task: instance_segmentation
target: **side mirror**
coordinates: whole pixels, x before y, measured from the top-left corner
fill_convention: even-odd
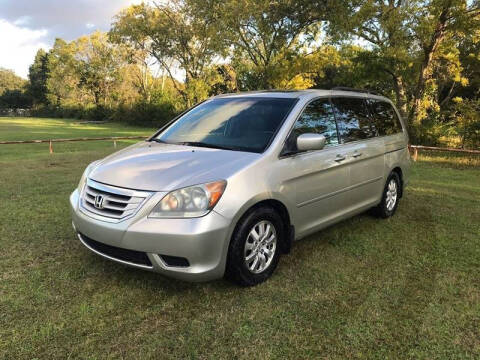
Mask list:
[[[316,150],[320,150],[323,149],[326,143],[326,139],[325,136],[319,134],[311,133],[304,133],[306,134],[299,135],[297,138],[297,149],[300,151]]]

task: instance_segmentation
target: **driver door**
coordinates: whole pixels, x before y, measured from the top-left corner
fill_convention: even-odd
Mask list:
[[[341,214],[342,209],[347,199],[346,191],[349,185],[349,168],[345,164],[346,155],[339,144],[337,129],[332,107],[328,98],[319,98],[309,103],[297,120],[286,142],[283,160],[287,168],[292,169],[287,177],[288,188],[293,189],[296,197],[292,201],[296,206],[296,231],[299,236],[303,236],[315,231]],[[321,150],[298,152],[296,148],[296,140],[298,136],[305,133],[316,133],[326,136],[326,146]]]

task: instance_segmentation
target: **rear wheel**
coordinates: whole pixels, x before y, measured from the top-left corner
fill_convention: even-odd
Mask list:
[[[278,263],[280,252],[281,244],[284,238],[282,219],[275,210],[269,207],[259,207],[248,214],[239,222],[233,235],[228,253],[226,273],[227,278],[243,286],[252,286],[260,283],[268,279],[274,271]]]
[[[392,172],[387,179],[380,204],[375,207],[374,210],[377,215],[383,218],[387,218],[393,216],[398,206],[399,199],[401,191],[401,184],[399,176],[396,172]]]

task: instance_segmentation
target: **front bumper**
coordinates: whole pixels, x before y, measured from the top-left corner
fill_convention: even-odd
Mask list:
[[[186,219],[152,219],[147,217],[151,209],[156,204],[146,205],[132,218],[116,223],[106,222],[89,216],[79,209],[79,193],[76,189],[70,196],[70,203],[72,218],[72,224],[81,241],[87,248],[104,257],[127,265],[162,273],[168,276],[189,281],[206,281],[222,277],[225,270],[226,258],[230,236],[230,220],[213,211],[203,217]],[[101,243],[118,248],[132,250],[146,253],[152,266],[122,260],[91,247],[82,239],[82,235]],[[189,267],[168,266],[159,254],[184,258],[188,260]]]

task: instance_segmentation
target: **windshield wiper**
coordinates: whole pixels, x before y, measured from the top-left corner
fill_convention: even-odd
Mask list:
[[[210,148],[212,148],[226,150],[236,150],[236,149],[229,147],[218,145],[205,143],[203,142],[178,142],[174,144],[180,145],[191,146],[201,147]]]

